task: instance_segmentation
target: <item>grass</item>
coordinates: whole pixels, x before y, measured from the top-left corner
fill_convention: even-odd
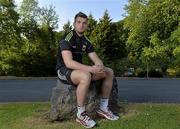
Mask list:
[[[121,117],[122,118],[117,121],[110,121],[103,119],[96,119],[98,126],[95,127],[95,129],[180,129],[180,105],[178,104],[122,104],[122,106],[125,110],[125,112],[121,113],[120,112]],[[83,127],[78,124],[73,120],[65,121],[61,122],[57,121],[52,123],[47,119],[47,115],[50,108],[50,104],[48,103],[13,103],[9,104],[0,104],[0,129],[84,129]]]

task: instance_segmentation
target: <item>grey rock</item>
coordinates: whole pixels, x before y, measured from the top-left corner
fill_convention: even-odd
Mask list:
[[[77,109],[75,108],[77,107],[76,100],[76,87],[74,86],[62,83],[59,79],[57,79],[56,88],[55,86],[52,90],[51,105],[51,109],[49,113],[49,117],[51,121],[62,120],[75,118],[76,112]],[[101,82],[103,81],[93,81],[90,86],[86,101],[86,109],[92,116],[96,114],[96,111],[99,105],[100,96],[101,88]],[[118,113],[120,108],[120,107],[118,104],[118,88],[116,79],[114,77],[113,85],[112,94],[111,92],[109,103],[110,106],[109,107],[116,113]]]

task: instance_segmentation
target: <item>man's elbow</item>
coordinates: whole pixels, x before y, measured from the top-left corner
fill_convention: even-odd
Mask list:
[[[71,61],[66,61],[65,64],[67,68],[71,69],[72,68],[72,64]]]

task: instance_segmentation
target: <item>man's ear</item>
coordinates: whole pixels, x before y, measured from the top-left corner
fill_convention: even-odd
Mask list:
[[[73,22],[73,26],[75,29],[75,22]]]

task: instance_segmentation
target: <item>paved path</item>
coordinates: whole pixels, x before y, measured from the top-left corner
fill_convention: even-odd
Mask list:
[[[0,80],[0,102],[20,102],[43,101],[48,101],[50,100],[51,92],[52,89],[55,85],[56,81],[55,79],[52,79],[48,80]]]
[[[135,102],[147,102],[166,103],[180,103],[180,79],[148,79],[150,80],[144,79],[118,79],[119,91],[119,93],[118,93],[120,101]],[[43,101],[49,101],[51,96],[52,88],[54,87],[56,83],[56,79],[51,79],[45,80],[41,79],[39,79],[34,80],[0,80],[0,102],[22,102]]]
[[[162,103],[180,103],[180,79],[149,79],[151,80],[143,79],[135,79],[133,80],[118,80],[119,88],[119,97],[121,101],[134,102],[145,102]]]

